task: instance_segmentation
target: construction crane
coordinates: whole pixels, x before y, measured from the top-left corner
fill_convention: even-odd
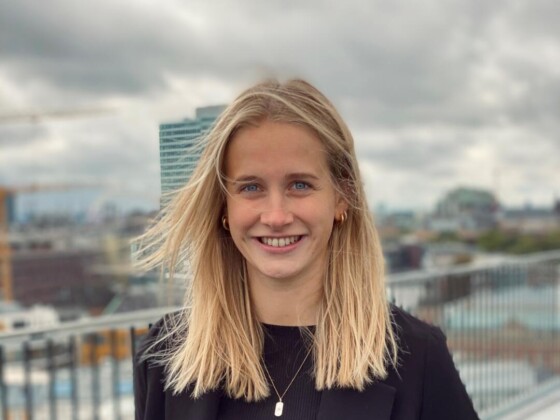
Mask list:
[[[12,281],[11,262],[11,252],[8,240],[8,225],[7,202],[8,197],[11,191],[0,186],[0,280],[1,278],[0,284],[3,300],[10,301],[13,299]]]
[[[86,184],[55,184],[49,185],[31,184],[31,185],[16,187],[10,187],[0,186],[0,280],[1,296],[4,301],[9,301],[13,300],[12,274],[11,267],[11,251],[8,236],[9,225],[8,216],[8,200],[12,199],[16,194],[25,193],[30,193],[44,191],[62,191],[72,189],[87,188],[96,187],[96,185]]]
[[[0,114],[0,124],[23,123],[38,123],[47,119],[62,119],[88,117],[103,115],[115,112],[115,110],[111,108],[91,108],[82,108],[66,109],[43,111],[32,111],[16,112],[4,114]]]
[[[72,188],[80,188],[75,185],[31,185],[23,187],[11,188],[0,185],[0,289],[0,298],[6,301],[13,300],[12,276],[11,265],[11,252],[8,237],[8,212],[7,203],[8,199],[18,193],[65,189]],[[0,124],[8,124],[21,122],[35,124],[47,119],[61,119],[87,117],[116,112],[110,108],[90,108],[76,108],[35,112],[36,111],[25,111],[8,114],[0,114]]]

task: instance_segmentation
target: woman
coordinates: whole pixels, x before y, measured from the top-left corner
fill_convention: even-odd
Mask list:
[[[171,275],[188,269],[191,275],[183,312],[164,317],[150,332],[134,364],[136,419],[269,419],[277,416],[286,419],[477,419],[477,415],[452,362],[442,332],[387,304],[381,246],[366,202],[350,132],[331,103],[311,85],[298,79],[285,83],[264,82],[245,91],[226,109],[205,139],[205,149],[189,182],[178,194],[156,225],[143,238],[144,268],[162,266]]]

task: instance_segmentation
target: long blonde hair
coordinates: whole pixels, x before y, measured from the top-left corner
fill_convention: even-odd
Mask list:
[[[195,398],[210,390],[221,387],[232,397],[255,401],[269,396],[269,386],[260,360],[264,341],[262,327],[255,316],[249,295],[245,262],[221,222],[225,207],[224,156],[229,141],[241,127],[266,119],[305,126],[313,131],[324,144],[333,184],[349,205],[346,222],[335,224],[329,243],[330,259],[325,275],[321,307],[313,340],[313,351],[316,388],[348,387],[361,390],[372,381],[386,377],[390,365],[397,363],[397,346],[385,290],[383,254],[361,182],[352,136],[339,114],[327,98],[306,81],[292,80],[282,84],[276,81],[263,82],[243,92],[222,114],[204,140],[204,151],[189,181],[176,195],[159,219],[140,239],[141,266],[145,269],[160,266],[171,277],[178,272],[188,269],[190,273],[183,313],[159,336],[159,341],[172,342],[167,351],[158,353],[166,367],[166,388],[178,393],[188,389]]]

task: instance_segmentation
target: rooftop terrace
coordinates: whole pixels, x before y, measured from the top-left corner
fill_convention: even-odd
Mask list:
[[[442,328],[448,337],[448,343],[461,376],[482,419],[489,420],[537,419],[560,419],[560,250],[523,257],[513,258],[504,262],[434,271],[419,271],[389,276],[387,293],[395,303],[419,317]],[[149,324],[176,308],[168,307],[108,316],[36,329],[0,334],[0,419],[132,419],[134,415],[132,395],[132,354]]]

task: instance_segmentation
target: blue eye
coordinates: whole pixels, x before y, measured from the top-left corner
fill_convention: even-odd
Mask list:
[[[299,190],[304,190],[309,188],[309,186],[307,183],[299,181],[298,181],[293,184],[294,189]]]
[[[258,188],[256,184],[250,184],[243,186],[241,189],[241,191],[246,192],[254,192],[258,191]]]

